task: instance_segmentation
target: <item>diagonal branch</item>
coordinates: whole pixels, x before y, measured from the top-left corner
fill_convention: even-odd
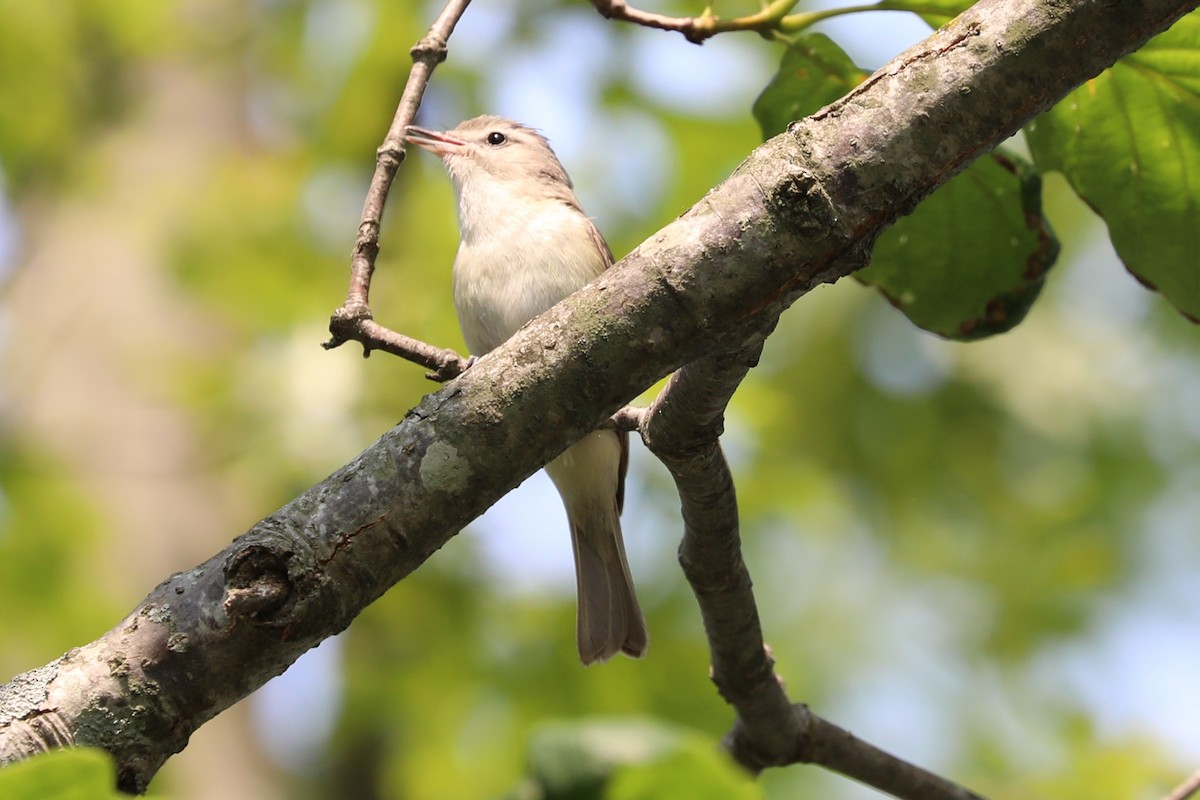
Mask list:
[[[933,3],[879,1],[874,3],[836,7],[818,10],[790,13],[800,0],[775,0],[763,3],[759,12],[739,17],[722,17],[714,13],[710,4],[701,15],[694,17],[678,17],[645,11],[629,5],[625,0],[590,0],[597,11],[607,19],[621,20],[644,27],[680,33],[689,41],[698,45],[719,34],[733,32],[755,32],[766,38],[776,38],[786,42],[790,36],[808,30],[821,21],[840,16],[864,12],[893,11],[911,13],[948,19],[955,16],[950,7]]]
[[[469,361],[451,350],[437,348],[386,328],[375,322],[369,304],[369,290],[379,249],[380,229],[385,203],[395,176],[406,154],[403,135],[406,126],[412,123],[434,68],[446,58],[449,37],[471,0],[449,0],[427,33],[411,50],[413,65],[393,119],[382,144],[377,151],[376,166],[367,194],[351,258],[351,273],[346,301],[332,313],[329,327],[332,337],[322,345],[329,350],[354,339],[364,346],[364,357],[375,348],[397,355],[434,371],[429,377],[441,381],[455,377],[466,369]]]
[[[1196,795],[1200,790],[1200,771],[1196,771],[1191,775],[1182,783],[1170,792],[1163,800],[1188,800]]]
[[[171,753],[181,751],[195,728],[284,670],[301,653],[346,627],[361,610],[406,575],[506,492],[665,375],[702,357],[715,366],[684,370],[675,385],[731,386],[753,359],[754,336],[761,335],[799,295],[864,266],[875,237],[923,197],[1067,93],[1200,4],[1200,0],[985,0],[927,40],[904,53],[845,97],[758,148],[724,183],[587,287],[552,308],[412,410],[396,428],[330,477],[250,529],[203,565],[170,577],[154,590],[123,622],[93,642],[0,687],[0,763],[63,744],[93,744],[109,750],[117,764],[122,788],[140,790]],[[747,741],[751,755],[770,764],[783,743],[756,730],[760,719],[783,722],[778,688],[760,646],[753,653],[714,652],[714,677],[734,697],[745,735],[735,727],[731,746]],[[761,641],[754,614],[714,604],[705,626],[751,632],[743,641]],[[811,716],[783,724],[825,747],[845,734],[811,739],[823,723]],[[816,750],[807,755],[847,774],[863,774],[849,756]],[[718,530],[684,561],[703,565],[704,547],[731,549]],[[696,406],[712,431],[725,399]],[[716,486],[725,467],[710,455],[701,465]],[[730,590],[714,574],[713,592],[742,591],[736,578]],[[715,499],[700,493],[688,502],[699,508]],[[686,522],[700,532],[705,521],[690,515]]]
[[[738,31],[754,31],[764,35],[779,29],[781,22],[790,10],[798,4],[799,0],[775,0],[766,5],[757,13],[738,18],[723,18],[712,13],[711,7],[706,7],[703,13],[696,17],[675,17],[642,10],[629,5],[625,0],[591,0],[594,6],[600,14],[606,18],[626,21],[640,26],[681,33],[690,43],[699,44],[720,33]]]

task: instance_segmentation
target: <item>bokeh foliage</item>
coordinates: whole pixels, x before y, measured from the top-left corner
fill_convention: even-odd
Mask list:
[[[433,14],[420,4],[379,2],[96,2],[0,3],[0,175],[17,238],[5,275],[0,445],[0,662],[12,675],[98,634],[164,575],[121,566],[156,547],[171,570],[186,568],[370,443],[431,387],[411,364],[318,346],[328,314],[344,293],[346,262],[374,155],[408,71],[408,50]],[[955,345],[918,332],[875,293],[848,282],[814,292],[790,312],[732,406],[725,443],[738,481],[747,553],[768,635],[792,695],[859,734],[998,797],[1109,796],[1116,785],[1152,795],[1188,768],[1177,738],[1136,716],[1118,716],[1077,683],[1080,664],[1115,659],[1106,647],[1126,606],[1200,621],[1200,612],[1177,599],[1159,551],[1170,550],[1170,578],[1200,569],[1200,551],[1171,532],[1200,525],[1200,511],[1186,501],[1200,453],[1200,429],[1187,394],[1197,370],[1196,330],[1137,287],[1106,251],[1094,222],[1061,182],[1048,181],[1043,203],[1065,252],[1022,326],[985,342]],[[774,772],[748,788],[713,753],[731,718],[706,678],[707,656],[694,604],[672,560],[680,526],[669,480],[655,464],[637,459],[626,525],[653,640],[648,658],[583,670],[574,659],[570,577],[523,573],[517,541],[570,556],[557,511],[524,491],[516,524],[480,523],[368,610],[342,638],[336,682],[293,687],[291,704],[305,710],[319,693],[336,692],[334,730],[301,758],[259,756],[242,782],[290,797],[469,798],[528,795],[612,768],[609,797],[704,796],[686,788],[697,779],[729,796],[863,798],[866,790],[802,767]],[[545,126],[618,255],[703,196],[762,138],[751,108],[777,63],[800,52],[750,37],[695,48],[678,37],[605,22],[579,2],[477,2],[428,93],[423,122],[443,126],[475,113],[532,109],[548,84]],[[15,354],[32,350],[45,366],[99,337],[85,325],[39,328],[46,317],[22,291],[45,272],[49,243],[87,234],[87,211],[109,211],[118,186],[157,191],[171,222],[147,233],[131,218],[126,237],[157,242],[137,272],[81,256],[49,298],[84,319],[95,305],[122,307],[145,284],[169,290],[180,313],[150,330],[129,315],[131,349],[100,353],[103,375],[155,400],[155,417],[100,445],[55,438],[57,419],[37,412],[52,399],[105,427],[115,410],[90,373],[70,392]],[[437,165],[418,157],[405,164],[389,203],[373,303],[380,320],[426,341],[460,348],[447,279],[456,239],[451,193]],[[111,466],[144,439],[160,450],[179,446],[177,492],[198,484],[221,486],[223,516],[197,540],[182,542],[169,512],[147,519],[135,509],[160,486],[150,473],[134,497],[108,492]],[[152,100],[200,87],[212,108],[186,142],[165,141],[187,182],[136,171],[122,155],[136,134],[162,139]],[[222,761],[187,770],[203,754],[190,748],[170,763],[153,789],[173,797],[209,797]],[[898,233],[930,259],[970,221],[945,217]],[[742,82],[702,71],[661,88],[669,63],[706,58],[750,73]],[[593,50],[608,57],[566,87],[554,83],[557,66]],[[114,273],[109,293],[72,294],[70,276],[102,268]],[[1116,695],[1151,679],[1129,665],[1096,672]],[[825,103],[857,81],[855,67],[840,60]],[[615,731],[632,756],[596,762]],[[1064,168],[1078,189],[1066,150],[1052,161],[1034,136],[1034,157]],[[806,38],[809,57],[840,58],[829,40]],[[185,323],[188,345],[158,344]],[[256,736],[287,740],[266,718]],[[772,131],[794,114],[777,103]]]

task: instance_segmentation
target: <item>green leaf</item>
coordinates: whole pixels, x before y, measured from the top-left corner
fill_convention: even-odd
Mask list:
[[[748,774],[740,769],[711,742],[692,739],[676,752],[648,762],[622,768],[614,775],[604,796],[606,800],[659,800],[664,797],[683,798],[690,800],[761,800],[765,796],[762,787],[754,783]]]
[[[911,215],[901,219],[878,239],[870,266],[856,275],[859,280],[878,289],[916,325],[950,339],[973,340],[1007,331],[1021,321],[1038,295],[1046,273],[1057,257],[1060,246],[1041,210],[1041,179],[1022,158],[1006,151],[998,151],[970,166],[923,201]]]
[[[1113,245],[1126,266],[1142,283],[1159,292],[1191,320],[1200,322],[1200,207],[1200,12],[1194,12],[1101,75],[1083,85],[1026,129],[1033,157],[1039,169],[1061,171],[1078,195],[1106,221]]]
[[[53,751],[0,769],[0,796],[9,800],[116,800],[123,797],[115,788],[115,770],[107,754],[99,750],[79,748]]]
[[[648,720],[629,719],[548,724],[540,728],[532,737],[529,749],[529,757],[534,781],[547,800],[600,798],[609,779],[620,766],[641,763],[658,758],[677,749],[685,734],[680,729]]]
[[[595,721],[554,723],[540,727],[532,736],[529,748],[530,775],[504,800],[648,800],[666,797],[685,797],[691,800],[760,800],[765,796],[749,775],[736,766],[711,738],[686,729],[648,719],[617,719]]]
[[[783,132],[791,121],[803,118],[842,96],[859,84],[866,76],[840,47],[823,34],[807,34],[797,38],[784,53],[779,70],[754,103],[753,112],[762,129],[764,140]]]
[[[1045,273],[1057,257],[1059,245],[1041,211],[1040,180],[1025,161],[1010,153],[982,159],[932,194],[909,216],[902,219],[879,238],[870,268],[859,273],[860,280],[877,288],[918,326],[952,339],[976,339],[1008,330],[1022,319],[1040,290]],[[835,43],[818,33],[801,37],[786,51],[779,70],[753,105],[765,139],[784,130],[788,123],[813,112],[856,86],[865,75]]]

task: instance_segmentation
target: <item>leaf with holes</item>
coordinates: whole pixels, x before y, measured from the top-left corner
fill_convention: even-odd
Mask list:
[[[860,280],[877,288],[918,326],[948,338],[975,339],[1005,331],[1020,321],[1038,294],[1045,274],[1057,256],[1059,245],[1041,211],[1040,180],[1027,163],[1012,154],[997,154],[980,160],[925,199],[911,215],[900,220],[879,238],[870,267],[857,274]],[[837,45],[822,35],[801,36],[785,53],[779,71],[754,104],[754,112],[766,138],[779,133],[793,120],[814,112],[856,86],[865,75]]]
[[[971,340],[1005,332],[1021,321],[1038,295],[1046,273],[1058,257],[1059,244],[1041,210],[1041,180],[1025,160],[1002,149],[984,157],[934,192],[909,216],[901,219],[881,236],[876,245],[870,266],[855,275],[859,280],[878,289],[916,325],[950,339]]]
[[[1037,168],[1062,172],[1078,195],[1106,221],[1113,245],[1126,266],[1142,283],[1157,291],[1191,320],[1200,321],[1200,68],[1200,13],[1195,11],[1102,74],[1083,85],[1028,127],[1027,135]]]
[[[840,47],[823,34],[807,34],[797,38],[786,50],[778,71],[754,103],[753,112],[762,129],[764,140],[783,132],[791,121],[803,118],[842,96],[859,84],[866,76]]]

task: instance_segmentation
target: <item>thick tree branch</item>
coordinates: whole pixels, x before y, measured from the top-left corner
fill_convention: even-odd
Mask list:
[[[806,290],[862,267],[878,233],[935,188],[1068,92],[1198,4],[1181,0],[987,0],[894,61],[847,96],[757,149],[727,181],[586,288],[554,307],[418,406],[361,456],[260,523],[210,560],[161,584],[113,631],[0,689],[0,762],[68,742],[99,745],[115,756],[123,788],[138,790],[198,726],[287,667],[302,652],[347,626],[365,606],[422,563],[460,529],[531,473],[664,375],[707,354],[737,352]],[[775,718],[778,699],[769,699],[762,713]],[[770,672],[751,664],[762,685]]]
[[[980,800],[979,796],[941,777],[883,751],[812,713],[804,704],[792,704],[774,670],[774,660],[764,643],[750,576],[741,554],[738,506],[732,477],[719,444],[725,410],[738,385],[759,359],[764,337],[758,334],[736,351],[702,358],[678,370],[651,406],[636,417],[645,444],[669,469],[680,493],[684,532],[678,558],[697,599],[712,655],[712,678],[722,697],[735,708],[739,717],[724,743],[735,759],[751,771],[797,763],[813,763],[838,772],[894,796],[908,800]]]
[[[718,441],[728,399],[762,352],[761,337],[736,351],[700,359],[678,371],[646,413],[641,431],[648,447],[668,467],[679,491],[684,530],[678,558],[699,604],[712,655],[712,678],[723,698],[736,708],[743,724],[731,742],[731,753],[752,771],[798,760],[805,732],[773,670],[773,660],[766,652],[749,574],[742,558],[737,503],[733,480]]]

